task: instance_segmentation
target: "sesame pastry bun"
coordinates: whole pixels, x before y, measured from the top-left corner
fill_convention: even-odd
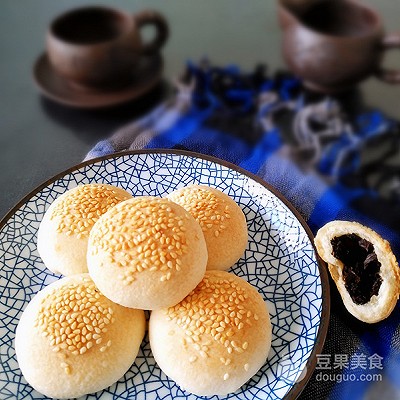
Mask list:
[[[243,254],[246,248],[248,241],[248,235],[246,219],[241,209],[234,200],[224,193],[214,188],[196,185],[192,185],[177,190],[168,195],[168,198],[184,208],[197,220],[201,227],[206,241],[208,253],[208,257],[207,270],[226,270],[235,264]]]
[[[74,274],[87,272],[86,256],[89,233],[92,227],[99,217],[118,203],[133,197],[129,193],[120,188],[104,184],[88,184],[78,186],[69,190],[56,199],[47,210],[39,227],[37,241],[37,249],[45,265],[50,271],[67,276]]]
[[[166,199],[147,196],[133,198],[119,204],[101,217],[94,226],[90,234],[87,260],[90,275],[102,293],[116,303],[129,307],[150,310],[171,306],[182,300],[202,279],[206,270],[207,250],[203,234],[200,227],[193,217],[180,206]]]
[[[330,221],[318,231],[314,241],[319,255],[327,263],[331,275],[337,287],[346,308],[356,318],[367,323],[376,323],[388,317],[396,306],[400,293],[400,272],[398,264],[389,243],[373,230],[356,222],[344,221]]]
[[[101,294],[87,274],[78,274],[58,280],[51,284],[37,294],[30,302],[22,314],[16,330],[15,345],[16,354],[20,369],[28,383],[40,393],[53,398],[74,398],[106,388],[122,377],[128,370],[136,358],[145,330],[145,319],[143,310],[130,309],[115,304]]]
[[[269,315],[266,305],[258,291],[244,280],[231,273],[213,270],[207,271],[202,281],[184,300],[172,307],[151,312],[149,324],[149,335],[151,348],[156,361],[165,374],[172,379],[183,389],[200,396],[226,395],[237,390],[253,376],[265,363],[269,352],[271,341],[271,327]]]

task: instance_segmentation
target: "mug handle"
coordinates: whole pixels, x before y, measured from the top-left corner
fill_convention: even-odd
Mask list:
[[[168,38],[169,34],[169,28],[168,24],[166,20],[161,14],[156,11],[152,10],[145,10],[133,15],[135,21],[137,25],[139,30],[146,25],[154,25],[156,32],[155,37],[148,43],[143,44],[142,49],[143,54],[152,54],[158,52],[165,43]]]
[[[400,70],[396,70],[380,68],[377,72],[377,77],[383,81],[387,83],[394,84],[400,84]],[[382,45],[384,50],[398,48],[400,48],[400,33],[393,33],[384,37],[382,41]]]

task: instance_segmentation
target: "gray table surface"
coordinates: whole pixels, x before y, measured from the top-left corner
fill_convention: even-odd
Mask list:
[[[0,186],[2,190],[0,198],[0,217],[16,203],[38,185],[60,172],[80,162],[86,153],[98,140],[150,108],[152,103],[113,112],[90,112],[65,108],[41,98],[32,81],[32,66],[36,59],[44,50],[44,37],[49,20],[61,12],[72,7],[89,4],[87,1],[71,0],[28,0],[22,1],[2,0],[0,6],[0,83]],[[111,5],[130,11],[153,8],[163,12],[171,24],[171,36],[164,50],[165,68],[165,77],[168,81],[180,73],[186,60],[197,60],[206,55],[216,64],[235,63],[250,70],[258,62],[267,63],[272,71],[284,66],[280,50],[280,32],[276,16],[276,0],[254,0],[247,2],[239,0],[185,0],[132,0],[103,1],[96,3]],[[361,86],[364,101],[370,105],[378,108],[395,117],[399,115],[400,86],[390,86],[371,78]],[[382,14],[388,32],[399,28],[400,0],[364,0]],[[400,66],[400,53],[393,51],[387,57],[386,64]]]
[[[91,147],[99,140],[152,107],[164,95],[161,90],[143,104],[106,112],[85,111],[66,108],[45,99],[39,94],[32,81],[32,67],[36,59],[44,50],[44,37],[49,20],[61,12],[72,7],[89,4],[87,1],[68,0],[0,0],[0,15],[0,175],[0,217],[4,216],[9,209],[38,185],[66,169],[80,162]],[[178,75],[188,59],[195,61],[206,55],[214,64],[235,63],[246,69],[252,69],[256,63],[267,63],[271,71],[284,67],[280,49],[281,35],[277,21],[275,0],[253,0],[249,1],[233,0],[167,0],[126,0],[102,1],[96,3],[115,6],[130,11],[152,8],[159,10],[167,17],[171,27],[171,36],[163,52],[165,61],[165,77],[167,81]],[[400,117],[400,86],[390,86],[371,78],[360,86],[364,102],[396,118]],[[400,0],[363,0],[381,12],[387,31],[400,30]],[[385,64],[400,67],[400,52],[392,51],[386,58]],[[301,398],[308,398],[306,391]]]

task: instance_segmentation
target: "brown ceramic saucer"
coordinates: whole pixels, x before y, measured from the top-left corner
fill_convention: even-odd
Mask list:
[[[46,97],[54,101],[71,107],[80,108],[99,108],[117,105],[131,100],[135,100],[149,91],[161,80],[163,68],[163,60],[160,54],[148,56],[142,56],[137,67],[133,70],[131,79],[122,87],[118,89],[106,89],[108,90],[79,88],[73,85],[54,70],[49,61],[47,54],[43,53],[37,60],[33,69],[33,78],[41,93]]]

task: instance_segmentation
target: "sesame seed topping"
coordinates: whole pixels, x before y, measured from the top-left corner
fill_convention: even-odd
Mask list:
[[[72,189],[70,193],[56,203],[50,215],[50,219],[57,219],[58,223],[57,228],[58,233],[64,232],[68,236],[75,235],[79,238],[88,237],[90,230],[99,217],[117,204],[131,197],[128,193],[124,196],[123,192],[118,192],[109,185],[97,184],[80,185],[76,189]]]
[[[199,354],[202,356],[200,357],[207,358],[208,356],[208,355],[205,351],[201,350],[200,349]]]
[[[214,275],[212,271],[207,271],[202,281],[186,298],[176,305],[167,309],[166,314],[167,319],[173,321],[183,330],[186,337],[191,337],[194,342],[193,347],[201,357],[208,357],[209,347],[213,341],[219,342],[226,350],[227,354],[240,354],[246,351],[249,345],[247,341],[243,341],[243,327],[248,323],[242,319],[242,313],[249,316],[248,320],[255,319],[252,311],[247,309],[244,295],[246,290],[235,280],[229,280],[224,277]],[[231,362],[231,358],[221,357],[220,359],[223,364],[227,365]]]
[[[245,364],[244,365],[244,370],[247,371],[249,370],[249,364],[247,363]]]
[[[108,301],[100,296],[94,283],[90,282],[76,282],[68,284],[56,289],[45,297],[37,316],[36,322],[37,328],[41,331],[41,335],[47,338],[52,349],[57,352],[61,349],[75,355],[82,355],[94,346],[92,339],[97,339],[96,343],[102,340],[102,333],[98,325],[106,326],[112,323],[107,317],[110,309]],[[77,300],[76,294],[79,289],[80,294]],[[80,310],[82,303],[86,308]],[[90,308],[90,315],[87,309]],[[78,311],[74,311],[76,307]]]
[[[109,217],[96,226],[96,230],[92,231],[91,238],[93,251],[92,256],[102,252],[109,255],[114,263],[123,269],[121,274],[123,283],[127,285],[133,282],[136,274],[146,270],[166,272],[158,278],[162,282],[170,280],[176,272],[181,271],[182,257],[188,252],[188,245],[184,231],[188,223],[185,217],[180,214],[173,202],[167,199],[151,197],[138,197],[122,202],[108,212]]]
[[[223,222],[226,218],[230,218],[230,206],[227,204],[225,199],[218,196],[208,187],[197,187],[189,186],[172,193],[169,196],[170,199],[184,208],[198,221],[203,231],[213,230],[214,237],[218,237],[227,226]]]
[[[227,373],[225,373],[223,377],[224,382],[225,381],[229,379],[229,374]]]

